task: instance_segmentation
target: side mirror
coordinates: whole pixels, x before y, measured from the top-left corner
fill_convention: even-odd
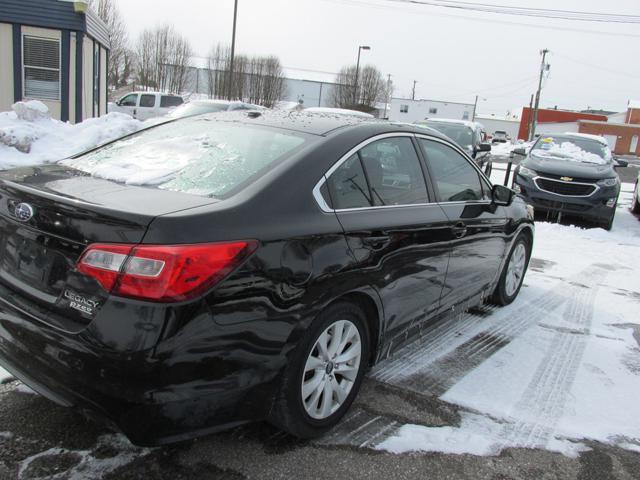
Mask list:
[[[497,184],[493,185],[492,192],[492,203],[499,206],[507,206],[511,205],[515,196],[515,192],[507,187]]]
[[[527,154],[526,149],[523,147],[519,147],[512,150],[512,152],[513,154],[521,156],[526,156]]]
[[[492,148],[491,144],[490,143],[486,143],[482,142],[484,143],[480,143],[477,149],[477,152],[490,152]]]
[[[623,168],[628,167],[629,163],[627,160],[621,159],[617,157],[614,157],[614,168]]]

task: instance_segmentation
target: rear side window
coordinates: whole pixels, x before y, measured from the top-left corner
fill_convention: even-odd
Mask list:
[[[182,105],[184,102],[182,98],[181,97],[173,96],[162,96],[161,99],[161,103],[160,107],[163,108],[167,108],[176,107]]]
[[[145,186],[198,195],[225,198],[247,185],[290,156],[306,142],[308,137],[288,131],[250,125],[221,122],[195,117],[154,127],[79,157],[60,162],[94,176],[127,184]]]
[[[441,143],[420,138],[419,143],[424,150],[431,176],[437,187],[439,201],[444,202],[465,201],[482,200],[483,193],[478,172],[469,162],[466,158],[452,148]]]
[[[393,205],[406,205],[427,203],[427,191],[424,177],[416,151],[410,138],[406,137],[398,137],[376,141],[362,148],[359,153],[368,179],[374,204],[382,206]]]
[[[155,95],[143,94],[142,93],[140,100],[140,107],[147,107],[152,108],[155,106],[155,102],[156,98]]]
[[[330,177],[328,181],[329,194],[331,199],[330,205],[335,209],[363,208],[373,206],[373,202],[370,195],[369,189],[361,162],[358,154],[354,154],[342,164]]]

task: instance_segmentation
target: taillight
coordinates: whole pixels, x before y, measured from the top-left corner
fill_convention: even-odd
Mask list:
[[[230,273],[257,248],[257,242],[252,240],[223,243],[160,246],[156,245],[143,245],[95,244],[89,246],[82,255],[77,266],[78,271],[97,280],[105,290],[115,295],[163,302],[182,301],[198,295],[212,287]]]

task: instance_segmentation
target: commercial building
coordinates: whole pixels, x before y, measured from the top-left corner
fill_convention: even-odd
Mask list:
[[[388,113],[389,120],[410,123],[431,118],[442,118],[462,120],[472,120],[474,111],[474,104],[452,102],[426,99],[421,99],[417,100],[402,98],[392,98],[390,104],[390,110]]]
[[[39,100],[46,104],[53,118],[65,121],[77,122],[106,113],[107,105],[107,78],[109,47],[109,37],[107,27],[88,6],[87,0],[1,0],[0,5],[0,95],[0,111],[10,110],[12,103],[23,100]]]

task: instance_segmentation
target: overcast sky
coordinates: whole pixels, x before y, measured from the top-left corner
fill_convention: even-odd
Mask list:
[[[481,96],[478,112],[503,114],[527,104],[536,87],[542,47],[550,49],[551,70],[542,97],[542,106],[577,109],[598,108],[623,111],[629,99],[640,99],[640,25],[598,23],[518,17],[423,6],[404,5],[384,0],[239,0],[237,52],[249,54],[273,54],[279,56],[284,67],[334,73],[344,65],[355,62],[359,45],[371,45],[372,51],[362,53],[362,62],[374,64],[385,74],[391,74],[395,85],[394,96],[410,97],[413,80],[417,80],[416,98],[473,102],[476,94]],[[230,42],[234,0],[116,0],[134,40],[142,29],[168,22],[188,38],[198,56],[206,56],[211,46],[219,42]],[[640,15],[640,3],[635,0],[537,0],[467,0],[471,2],[608,13]],[[322,73],[297,71],[297,77],[315,79]]]

